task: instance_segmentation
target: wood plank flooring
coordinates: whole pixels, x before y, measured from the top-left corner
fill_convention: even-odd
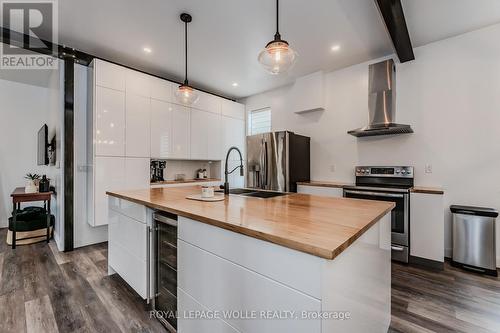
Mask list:
[[[30,245],[18,246],[15,251],[5,244],[6,229],[0,229],[0,332],[26,333],[59,332],[103,332],[107,333],[122,332],[165,332],[162,325],[154,318],[149,318],[149,311],[144,301],[117,275],[107,276],[107,243],[81,248],[69,253],[62,253],[58,251],[53,241],[48,245],[44,242]]]
[[[0,229],[0,332],[37,332],[69,332],[166,332],[157,320],[149,317],[148,308],[139,296],[117,275],[107,276],[107,243],[100,244],[78,249],[69,253],[60,253],[52,240],[50,244],[42,243],[20,246],[14,252],[5,243],[6,229]],[[435,271],[393,263],[392,272],[392,322],[389,333],[438,332],[500,332],[500,279],[465,272],[447,265],[444,271]]]

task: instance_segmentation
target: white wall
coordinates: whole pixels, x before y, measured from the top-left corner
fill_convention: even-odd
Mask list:
[[[87,157],[87,112],[89,111],[87,106],[88,98],[88,67],[80,65],[75,65],[74,80],[75,85],[74,108],[74,157],[75,161],[74,180],[74,248],[107,241],[108,237],[108,231],[107,226],[95,227],[90,226],[87,221],[88,216],[87,201],[87,172],[88,168]]]
[[[368,62],[326,74],[327,99],[325,111],[301,115],[292,114],[288,103],[290,86],[249,97],[245,101],[248,110],[271,106],[273,130],[288,129],[311,137],[311,176],[313,180],[327,180],[354,181],[354,165],[415,165],[415,180],[417,185],[442,186],[445,190],[445,247],[447,256],[451,255],[451,218],[448,207],[452,204],[467,204],[500,208],[500,92],[500,28],[499,24],[415,49],[416,61],[397,65],[397,122],[411,124],[416,133],[409,135],[386,137],[356,138],[347,134],[347,131],[367,124],[368,74]],[[432,174],[424,173],[426,163],[432,165]],[[500,268],[500,240],[497,244],[497,261]],[[497,239],[500,239],[500,224],[497,222]]]
[[[51,185],[56,186],[56,190],[61,189],[62,170],[55,166],[37,166],[37,132],[43,124],[47,124],[49,129],[49,140],[56,134],[58,150],[55,154],[58,162],[61,158],[60,142],[62,109],[60,89],[62,70],[0,70],[0,120],[0,173],[0,227],[6,227],[12,211],[12,204],[10,195],[14,188],[25,185],[24,175],[29,172],[33,173],[46,174],[51,180]],[[63,243],[60,238],[61,232],[60,203],[63,197],[59,194],[52,202],[51,209],[56,218],[55,238],[59,245]]]

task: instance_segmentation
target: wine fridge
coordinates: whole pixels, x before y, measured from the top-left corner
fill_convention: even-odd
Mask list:
[[[157,317],[164,326],[171,332],[176,332],[177,326],[177,216],[164,212],[155,212],[153,216],[154,240],[153,238],[154,248],[154,289],[155,291],[152,305]]]

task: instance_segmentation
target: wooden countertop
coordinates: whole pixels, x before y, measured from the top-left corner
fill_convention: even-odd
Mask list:
[[[193,183],[213,182],[220,182],[223,180],[216,178],[206,178],[202,179],[194,179],[174,180],[168,180],[156,182],[151,183],[150,185],[167,185],[174,184]]]
[[[354,184],[344,182],[328,181],[307,181],[303,182],[297,182],[297,185],[309,186],[324,187],[338,188],[342,188],[349,185],[353,185]]]
[[[317,256],[331,260],[337,256],[387,213],[395,207],[395,203],[365,200],[341,198],[333,198],[294,193],[283,196],[265,199],[246,197],[235,195],[228,196],[224,201],[214,202],[202,202],[185,199],[187,195],[200,193],[200,186],[171,188],[157,188],[145,190],[107,192],[108,195],[134,202],[155,209],[165,211],[219,227]]]
[[[351,186],[355,184],[341,182],[331,181],[307,181],[305,182],[297,182],[297,185],[299,185],[321,187],[344,188],[346,186]],[[415,186],[409,190],[414,193],[418,193],[435,194],[440,195],[444,194],[444,190],[442,188],[436,187]]]
[[[442,188],[434,187],[430,187],[414,186],[410,191],[414,193],[420,193],[433,194],[442,195],[444,194],[444,190]]]

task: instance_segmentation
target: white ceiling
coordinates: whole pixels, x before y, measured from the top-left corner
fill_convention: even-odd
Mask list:
[[[392,53],[392,46],[373,0],[282,0],[280,4],[280,33],[299,54],[298,62],[287,75],[277,77],[266,74],[257,61],[257,54],[273,36],[275,31],[275,2],[271,0],[153,0],[146,1],[127,0],[59,0],[59,43],[68,45],[95,55],[179,81],[183,80],[183,26],[178,14],[185,11],[193,15],[193,21],[189,27],[189,77],[192,85],[230,97],[241,98],[292,82],[296,77],[322,69],[328,71],[348,66]],[[492,24],[500,21],[500,0],[402,0],[413,44],[415,47]],[[342,48],[337,52],[332,52],[330,47],[338,44]],[[153,49],[150,55],[143,52],[144,45]],[[232,82],[237,82],[239,86],[233,87]]]

